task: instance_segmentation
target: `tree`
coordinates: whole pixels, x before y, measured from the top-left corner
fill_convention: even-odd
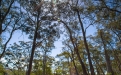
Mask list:
[[[109,55],[108,54],[106,47],[106,45],[103,38],[105,37],[103,37],[103,33],[104,32],[100,31],[100,36],[103,44],[105,56],[107,68],[107,72],[110,74],[111,72],[111,75],[114,75],[111,64]]]
[[[5,75],[6,73],[6,72],[2,64],[0,64],[0,73],[1,75]]]
[[[7,65],[6,66],[6,68],[10,69],[14,74],[25,74],[25,71],[29,68],[26,66],[28,66],[30,54],[30,46],[31,42],[26,42],[20,41],[19,44],[15,43],[12,45],[11,45],[8,47],[4,57],[5,58],[7,62],[3,64]]]
[[[5,29],[1,29],[3,28],[2,24],[4,23],[5,19],[8,15],[12,6],[12,5],[14,2],[14,0],[11,1],[9,6],[7,7],[5,3],[4,5],[5,2],[1,0],[0,3],[1,4],[2,3],[1,7],[2,6],[3,7],[1,11],[0,12],[0,36]],[[6,2],[8,2],[7,0]],[[7,27],[7,26],[6,25],[6,27]]]
[[[51,18],[48,18],[49,17],[45,15],[47,15],[50,13],[48,12],[50,9],[47,5],[46,7],[46,4],[50,4],[49,3],[45,1],[45,3],[42,2],[44,1],[41,1],[42,3],[41,7],[40,7],[36,4],[41,2],[37,1],[30,1],[29,3],[24,1],[19,2],[21,3],[23,8],[25,8],[27,16],[26,21],[27,19],[26,26],[25,26],[21,29],[23,30],[28,34],[29,34],[30,39],[31,39],[33,40],[31,54],[30,60],[28,74],[26,75],[30,75],[31,70],[32,66],[33,56],[34,58],[34,53],[36,48],[39,47],[41,48],[41,44],[47,44],[43,42],[47,39],[49,41],[46,41],[51,43],[52,45],[55,39],[56,41],[56,37],[59,37],[58,32],[56,29],[57,29],[55,22],[54,24],[51,24],[52,20]],[[32,12],[34,11],[29,11],[27,10],[32,10],[36,8],[35,6],[37,6],[37,7],[36,11]],[[46,11],[41,9],[45,9],[49,10],[46,12],[44,12]],[[45,16],[43,16],[44,14]],[[48,17],[46,18],[44,17]],[[32,5],[34,6],[31,6]],[[44,6],[45,5],[45,8]],[[35,35],[32,35],[33,34]]]
[[[0,59],[4,56],[4,55],[6,51],[6,48],[13,35],[13,34],[16,30],[20,29],[21,25],[20,22],[21,16],[18,15],[22,15],[19,13],[21,12],[15,11],[19,9],[19,7],[15,5],[12,5],[17,1],[11,0],[10,3],[9,0],[6,1],[1,1],[2,5],[0,6],[2,7],[0,15],[1,15],[1,20],[0,25],[2,29],[0,29],[0,33],[1,37],[0,38],[2,43],[1,46],[2,52],[1,50]],[[9,2],[10,4],[8,4]]]
[[[93,75],[97,74],[100,75],[111,74],[109,75],[121,74],[121,47],[120,49],[121,41],[121,10],[120,12],[121,4],[120,6],[121,1],[117,1],[99,0],[95,1],[91,0],[63,0],[65,1],[59,0],[40,0],[34,0],[36,1],[30,0],[23,1],[21,0],[11,0],[3,1],[5,0],[0,0],[1,8],[0,15],[0,50],[1,48],[0,55],[0,60],[1,58],[5,60],[5,62],[1,61],[2,63],[2,73],[6,72],[12,75],[17,75],[15,74],[22,75],[20,74],[32,75],[36,75],[40,74],[45,75],[63,75],[61,74],[67,75],[71,74],[70,75],[74,74],[78,75],[82,74],[85,75]],[[49,55],[54,47],[55,49],[54,42],[59,39],[60,35],[64,36],[62,37],[62,43],[63,45],[62,52],[56,56],[60,59],[58,61]],[[16,41],[16,42],[9,45],[10,42],[13,36],[18,31],[20,31],[21,35],[22,36],[26,35],[29,40],[30,41]],[[89,35],[88,36],[88,31],[91,27],[95,28],[95,34]],[[89,33],[93,31],[89,31],[90,32]],[[3,69],[4,66],[5,69]]]

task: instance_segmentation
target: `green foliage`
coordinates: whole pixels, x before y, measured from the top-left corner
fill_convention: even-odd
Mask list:
[[[1,63],[0,65],[0,75],[4,74],[5,72],[5,70],[3,66],[2,65]]]
[[[112,75],[112,73],[108,73],[105,75]]]
[[[96,7],[94,6],[88,6],[87,9],[88,14],[89,13],[93,13],[96,9]]]
[[[90,71],[89,67],[88,58],[88,53],[84,44],[84,42],[81,30],[80,24],[83,24],[85,32],[85,36],[87,32],[88,34],[88,28],[90,33],[94,30],[90,30],[92,24],[95,29],[95,34],[90,36],[86,36],[87,41],[89,49],[90,57],[91,55],[90,59],[92,60],[92,64],[94,67],[95,72],[101,73],[105,73],[107,70],[107,66],[105,56],[104,44],[109,56],[109,60],[111,61],[111,65],[110,65],[115,73],[114,75],[116,75],[121,74],[120,68],[117,66],[121,65],[121,50],[120,46],[121,40],[121,10],[120,12],[121,6],[121,1],[100,0],[96,1],[92,0],[81,0],[83,1],[78,0],[77,4],[76,0],[72,2],[69,0],[66,1],[68,2],[61,2],[61,0],[56,0],[52,3],[48,1],[44,2],[41,6],[42,7],[39,6],[40,2],[40,0],[31,1],[25,0],[1,0],[1,14],[0,12],[1,17],[0,22],[2,26],[2,35],[0,35],[0,55],[4,52],[6,52],[2,55],[6,62],[1,61],[4,63],[0,65],[0,75],[4,75],[2,74],[7,73],[10,75],[26,75],[26,71],[30,60],[31,51],[34,47],[34,57],[33,59],[31,75],[43,75],[43,71],[45,70],[45,74],[48,75],[67,75],[70,73],[75,73],[76,71],[75,67],[76,68],[80,75],[83,73],[83,69],[79,63],[79,60],[76,53],[75,48],[77,49],[80,56],[85,65],[88,72]],[[59,39],[61,34],[62,34],[63,47],[61,53],[56,56],[59,60],[55,60],[55,58],[50,56],[51,51],[55,48],[54,42]],[[25,37],[21,39],[26,41],[16,41],[16,43],[12,43],[10,46],[9,43],[11,39],[14,34],[18,36],[22,36],[18,38]],[[78,18],[77,11],[78,10],[82,23],[80,23]],[[20,31],[20,35],[14,31],[16,31],[16,30]],[[70,29],[70,33],[67,28],[68,27]],[[25,39],[26,38],[30,39],[28,40],[30,41],[25,40]],[[68,26],[66,27],[65,28],[65,23]],[[28,35],[24,37],[24,33],[26,35]],[[104,39],[101,39],[101,35],[102,37]],[[111,73],[106,74],[111,75]],[[38,9],[35,11],[33,10]],[[101,42],[104,41],[104,43]],[[10,6],[10,11],[9,9]]]

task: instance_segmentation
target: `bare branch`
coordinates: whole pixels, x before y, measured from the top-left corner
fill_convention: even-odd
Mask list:
[[[16,30],[15,27],[18,21],[18,19],[17,19],[14,24],[13,28],[10,34],[10,36],[4,46],[2,54],[0,54],[0,60],[5,53],[7,45],[11,39],[13,35],[13,32]]]
[[[103,4],[104,4],[106,8],[112,11],[114,11],[120,13],[121,13],[121,11],[115,9],[111,9],[111,8],[107,6],[104,0],[101,0]]]

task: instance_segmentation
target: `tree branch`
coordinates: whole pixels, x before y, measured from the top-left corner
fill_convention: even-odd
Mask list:
[[[15,23],[11,32],[10,35],[9,39],[7,41],[4,46],[2,54],[0,54],[0,60],[2,57],[5,53],[7,45],[11,39],[14,31],[15,31],[16,22],[17,23],[19,21],[18,18],[15,22]]]
[[[111,9],[111,8],[107,6],[104,0],[101,0],[103,4],[104,4],[106,8],[112,11],[114,11],[120,13],[121,13],[121,11],[115,9]]]

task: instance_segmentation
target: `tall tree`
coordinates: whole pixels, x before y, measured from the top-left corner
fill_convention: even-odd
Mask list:
[[[50,44],[54,45],[53,44],[53,43],[59,35],[58,32],[60,31],[55,30],[58,28],[56,24],[57,23],[52,23],[52,21],[53,21],[51,17],[53,15],[50,11],[49,13],[50,9],[50,7],[49,7],[51,3],[47,1],[40,1],[36,0],[38,1],[28,1],[30,2],[24,1],[20,1],[21,5],[26,11],[27,16],[26,17],[26,25],[21,29],[28,34],[29,34],[29,38],[33,40],[32,49],[30,60],[29,66],[28,73],[27,75],[30,75],[31,70],[32,66],[33,56],[34,58],[34,53],[36,48],[42,48],[43,43],[45,45],[46,45],[45,41],[50,42]],[[47,10],[44,10],[45,9]]]
[[[15,0],[7,1],[9,0],[6,1],[2,1],[1,10],[1,14],[0,12],[1,18],[0,25],[1,27],[0,28],[2,28],[1,31],[2,31],[0,35],[1,35],[0,39],[2,40],[2,45],[1,43],[2,49],[2,53],[1,51],[0,59],[3,57],[6,51],[6,48],[12,37],[14,32],[19,29],[20,29],[21,25],[20,21],[21,23],[20,19],[21,21],[21,16],[18,16],[22,14],[16,10],[20,9],[19,8],[19,6],[13,5],[16,1]],[[6,39],[8,40],[3,40]],[[7,38],[8,37],[10,38]]]
[[[107,68],[107,73],[111,74],[110,73],[112,74],[110,75],[114,75],[111,64],[110,57],[108,54],[108,52],[106,48],[106,44],[105,43],[103,34],[105,34],[101,31],[103,30],[100,30],[100,36],[103,44],[105,56]]]

